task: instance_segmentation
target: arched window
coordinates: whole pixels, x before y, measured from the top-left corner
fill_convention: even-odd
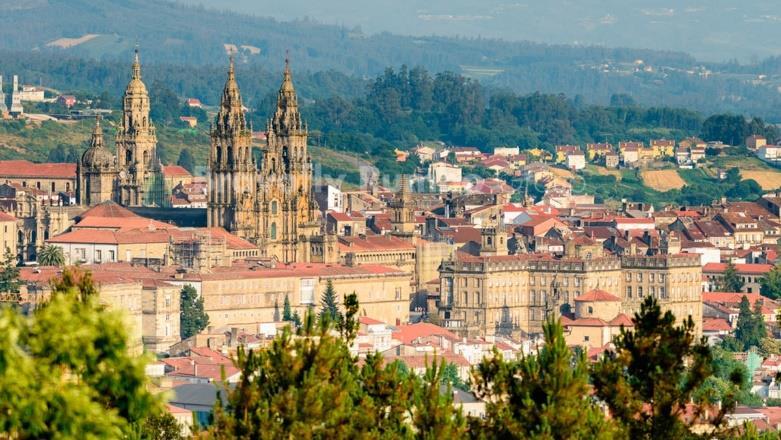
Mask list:
[[[217,147],[216,152],[216,161],[219,165],[222,161],[222,149],[221,147]]]
[[[272,240],[276,240],[277,233],[277,229],[276,224],[274,221],[271,225],[270,230],[270,237]]]
[[[133,161],[132,156],[132,152],[129,148],[126,152],[126,163],[130,164]]]
[[[277,201],[275,200],[271,202],[271,214],[277,214],[277,208],[278,210]]]

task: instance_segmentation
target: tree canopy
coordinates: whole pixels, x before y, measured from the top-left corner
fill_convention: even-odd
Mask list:
[[[134,355],[125,330],[125,321],[122,313],[106,311],[98,305],[91,279],[85,274],[66,267],[62,279],[53,284],[53,295],[47,303],[34,311],[31,316],[22,316],[16,309],[6,308],[0,310],[0,436],[15,438],[122,438],[137,430],[146,419],[163,411],[160,401],[148,391],[144,369],[146,358]]]
[[[209,316],[204,310],[204,299],[199,295],[194,287],[190,285],[187,285],[182,288],[180,296],[180,334],[182,339],[186,339],[204,330],[209,325]]]

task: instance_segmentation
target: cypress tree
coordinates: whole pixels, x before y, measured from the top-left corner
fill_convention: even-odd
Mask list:
[[[289,299],[289,295],[285,294],[283,305],[282,320],[288,322],[293,320],[293,316]]]
[[[340,321],[341,315],[335,290],[332,282],[329,278],[327,282],[326,287],[321,299],[321,305],[320,320],[326,320],[333,323],[337,323]]]

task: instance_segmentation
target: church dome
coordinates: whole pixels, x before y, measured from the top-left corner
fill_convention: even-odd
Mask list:
[[[100,123],[100,117],[97,117],[89,148],[83,153],[81,160],[82,167],[91,168],[99,168],[110,167],[114,165],[114,155],[104,146],[102,129]]]

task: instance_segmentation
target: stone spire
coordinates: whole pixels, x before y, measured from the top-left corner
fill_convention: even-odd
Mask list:
[[[224,88],[221,100],[220,109],[217,117],[215,129],[220,133],[227,133],[232,130],[241,131],[245,131],[247,127],[246,119],[243,110],[243,106],[239,88],[235,76],[234,58],[231,56],[227,79]]]
[[[278,93],[278,97],[277,108],[271,122],[271,127],[277,134],[284,134],[303,130],[301,118],[297,103],[297,97],[293,83],[289,60],[286,57],[282,83]]]

